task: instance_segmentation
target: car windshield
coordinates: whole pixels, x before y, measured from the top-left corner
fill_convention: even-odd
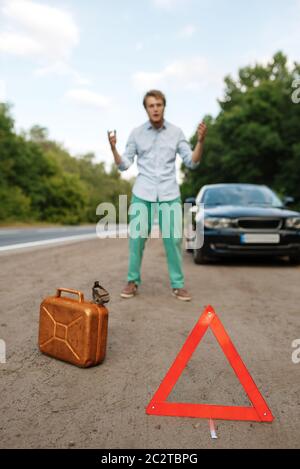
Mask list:
[[[244,206],[258,206],[281,207],[284,205],[273,191],[266,187],[234,186],[228,187],[223,186],[223,187],[207,189],[204,194],[202,203],[209,206],[227,205]]]

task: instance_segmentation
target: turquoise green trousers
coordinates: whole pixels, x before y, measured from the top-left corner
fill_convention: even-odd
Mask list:
[[[141,284],[141,267],[143,254],[146,242],[151,232],[156,212],[158,217],[160,232],[163,240],[167,261],[171,288],[184,288],[184,277],[182,267],[182,210],[180,197],[168,202],[151,202],[143,200],[132,194],[131,202],[129,210],[129,253],[128,282],[132,281],[139,285]],[[156,266],[159,270],[159,259]]]

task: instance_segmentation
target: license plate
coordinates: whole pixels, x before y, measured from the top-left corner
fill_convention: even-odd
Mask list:
[[[280,243],[280,235],[278,234],[242,234],[240,240],[241,240],[241,244],[276,244]]]

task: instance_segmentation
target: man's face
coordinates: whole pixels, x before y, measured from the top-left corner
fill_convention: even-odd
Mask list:
[[[164,108],[165,110],[164,104],[162,99],[153,97],[148,97],[146,101],[146,111],[148,115],[150,121],[154,123],[159,123],[163,121],[164,113]]]

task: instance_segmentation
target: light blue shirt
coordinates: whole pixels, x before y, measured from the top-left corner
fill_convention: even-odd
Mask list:
[[[127,142],[125,151],[121,157],[121,163],[118,167],[120,171],[125,171],[133,164],[135,156],[137,155],[137,160],[138,174],[133,189],[133,193],[138,197],[145,200],[153,202],[160,201],[170,201],[180,196],[179,186],[176,180],[176,169],[175,165],[176,157],[176,153],[180,155],[186,167],[193,169],[197,168],[201,162],[195,163],[192,160],[192,150],[181,129],[170,123],[164,120],[163,126],[159,129],[154,128],[150,121],[134,129],[131,133]]]

